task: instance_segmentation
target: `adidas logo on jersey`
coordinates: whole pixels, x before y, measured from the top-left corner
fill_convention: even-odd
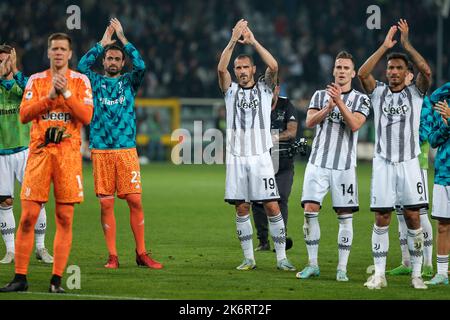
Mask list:
[[[276,195],[273,191],[270,196],[273,197],[277,196]]]
[[[353,200],[351,198],[350,201],[349,200],[348,204],[354,204]]]

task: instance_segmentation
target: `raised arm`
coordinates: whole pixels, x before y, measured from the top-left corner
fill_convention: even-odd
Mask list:
[[[376,65],[386,52],[386,51],[394,46],[398,42],[392,39],[397,31],[397,26],[392,26],[389,30],[383,43],[366,61],[358,70],[358,77],[365,91],[369,94],[373,92],[376,86],[376,82],[374,76],[373,78],[372,72]]]
[[[220,89],[224,92],[228,89],[231,84],[231,76],[228,70],[228,66],[230,62],[232,54],[237,43],[241,37],[244,29],[247,25],[247,21],[241,18],[237,23],[233,29],[231,38],[229,42],[225,48],[222,53],[217,67],[219,84]]]
[[[419,90],[424,94],[430,88],[432,80],[432,74],[431,69],[428,64],[425,60],[420,54],[411,44],[409,40],[409,27],[406,20],[401,19],[398,23],[398,27],[401,33],[401,43],[407,53],[408,53],[419,72],[416,79],[416,85]]]
[[[274,88],[276,84],[278,75],[278,64],[276,60],[269,51],[262,46],[255,38],[252,32],[248,26],[244,29],[243,34],[243,40],[239,41],[240,43],[247,44],[253,46],[267,66],[265,73],[265,81],[269,87]]]
[[[78,71],[86,75],[90,78],[97,74],[90,69],[94,66],[96,61],[103,53],[106,46],[110,45],[115,43],[117,41],[111,39],[114,32],[114,29],[110,24],[106,29],[102,39],[81,58],[77,67]]]
[[[22,90],[24,90],[28,81],[29,77],[25,76],[22,72],[18,70],[17,65],[17,57],[15,49],[13,48],[10,53],[11,71],[13,72],[13,76],[16,81],[16,82]]]

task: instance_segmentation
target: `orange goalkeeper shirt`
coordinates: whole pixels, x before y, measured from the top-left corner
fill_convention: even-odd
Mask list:
[[[65,134],[70,134],[70,137],[63,139],[61,145],[71,144],[75,148],[79,148],[81,144],[81,127],[90,123],[92,117],[93,109],[92,93],[90,82],[86,76],[72,70],[68,69],[65,75],[67,82],[67,86],[72,95],[66,99],[60,94],[54,101],[48,98],[52,86],[52,75],[50,70],[34,74],[28,80],[23,96],[20,108],[20,118],[23,123],[32,122],[30,133],[30,152],[34,152],[38,150],[38,146],[45,142],[45,133],[48,127],[55,126],[59,126],[66,127]]]

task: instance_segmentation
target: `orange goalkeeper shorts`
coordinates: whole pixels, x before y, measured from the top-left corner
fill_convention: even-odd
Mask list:
[[[117,192],[118,197],[119,196],[136,193],[141,193],[140,166],[136,148],[132,148],[128,149],[110,149],[106,150],[96,149],[92,149],[91,156],[93,164],[94,183],[96,196],[105,195],[113,195]]]
[[[21,199],[42,202],[48,202],[51,181],[53,180],[55,200],[59,203],[79,203],[83,201],[82,168],[82,159],[80,151],[75,149],[70,146],[61,144],[49,147],[48,146],[37,152],[30,152],[25,170],[21,193]]]

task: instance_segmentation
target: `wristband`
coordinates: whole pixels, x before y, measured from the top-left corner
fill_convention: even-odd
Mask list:
[[[71,91],[70,90],[66,90],[63,94],[63,97],[66,99],[70,98],[72,95]]]

